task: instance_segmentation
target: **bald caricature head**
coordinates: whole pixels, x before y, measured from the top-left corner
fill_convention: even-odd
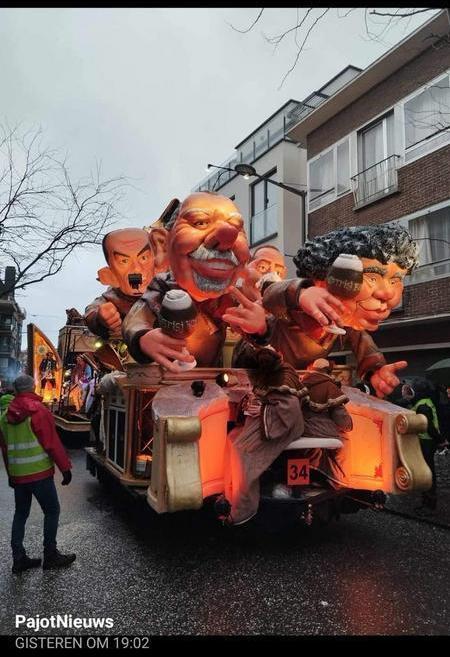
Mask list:
[[[154,255],[147,230],[138,228],[127,228],[113,231],[105,235],[102,245],[104,253],[108,266],[98,271],[98,278],[101,283],[117,288],[125,295],[139,297],[143,294],[154,274]]]

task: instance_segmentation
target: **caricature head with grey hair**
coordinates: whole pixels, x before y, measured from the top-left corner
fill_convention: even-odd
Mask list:
[[[233,284],[243,271],[246,263],[250,257],[247,239],[244,229],[241,213],[233,201],[227,197],[213,192],[197,192],[190,195],[181,203],[168,212],[165,227],[168,231],[168,252],[170,268],[177,283],[197,301],[202,301],[223,295],[229,286]]]
[[[307,241],[294,258],[298,276],[321,280],[325,279],[329,268],[339,254],[344,253],[379,261],[383,266],[391,262],[410,272],[418,261],[418,246],[406,229],[398,224],[382,225],[345,227]]]
[[[346,300],[340,299],[347,310],[342,323],[355,329],[373,331],[377,329],[380,323],[390,315],[391,310],[399,304],[402,297],[405,275],[411,272],[418,262],[418,246],[406,229],[399,224],[366,226],[345,227],[307,241],[294,258],[298,277],[312,279],[317,286],[326,287],[326,279],[329,269],[336,258],[343,253],[357,256],[363,263],[363,282],[360,293],[356,297]]]

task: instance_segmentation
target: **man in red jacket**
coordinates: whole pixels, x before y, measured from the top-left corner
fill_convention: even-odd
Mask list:
[[[33,494],[44,512],[44,556],[43,569],[51,569],[69,566],[76,558],[75,554],[63,555],[57,549],[56,539],[60,510],[59,501],[54,481],[55,463],[63,475],[62,485],[68,485],[71,480],[71,463],[59,438],[52,415],[42,402],[42,398],[34,393],[35,386],[34,379],[28,375],[21,375],[13,382],[16,395],[9,405],[7,410],[0,418],[0,444],[9,480],[9,485],[14,488],[15,498],[15,513],[12,526],[11,543],[13,554],[13,572],[18,573],[31,568],[40,566],[42,559],[27,557],[23,544],[26,521],[29,515]]]

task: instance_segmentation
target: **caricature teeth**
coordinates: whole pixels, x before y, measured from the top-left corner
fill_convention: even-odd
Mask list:
[[[201,275],[197,272],[193,270],[193,276],[196,286],[201,290],[205,292],[211,291],[218,292],[222,291],[229,285],[231,280],[231,276],[225,279],[220,280],[207,277]]]

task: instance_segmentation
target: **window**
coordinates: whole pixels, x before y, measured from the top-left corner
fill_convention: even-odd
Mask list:
[[[10,347],[10,340],[9,336],[0,336],[0,351],[7,352],[9,351]]]
[[[405,284],[409,285],[444,277],[450,276],[450,204],[421,214],[417,213],[400,221],[411,233],[412,237],[418,241],[420,247],[419,264],[412,274],[405,279]]]
[[[448,139],[448,132],[450,125],[450,94],[449,75],[446,75],[411,98],[404,103],[405,135],[405,161],[424,153]]]
[[[311,201],[334,191],[334,154],[332,149],[326,153],[322,155],[310,165],[310,195]]]
[[[251,186],[251,244],[254,245],[277,234],[278,224],[277,210],[278,190],[277,186],[266,180],[261,180]],[[265,175],[268,177],[273,176],[277,169]]]
[[[349,141],[347,140],[337,146],[337,194],[340,195],[349,189],[350,172],[349,161]]]
[[[392,193],[398,190],[397,165],[398,157],[395,153],[394,128],[394,113],[391,112],[358,132],[358,173],[352,177],[352,182],[356,208],[364,206]]]
[[[363,171],[379,163],[394,154],[394,114],[391,112],[373,124],[361,130],[358,136],[358,164],[359,171]]]
[[[334,200],[339,196],[350,190],[349,141],[347,137],[345,140],[336,144],[330,149],[320,154],[309,162],[309,187],[308,191],[309,201],[309,211],[317,208],[324,204]]]
[[[108,411],[107,434],[107,449],[108,459],[120,469],[124,470],[125,448],[125,439],[124,435],[125,429],[125,412],[123,408],[110,407]]]

